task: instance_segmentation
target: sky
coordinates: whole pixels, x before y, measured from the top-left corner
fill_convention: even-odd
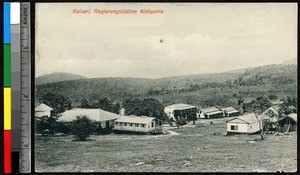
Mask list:
[[[223,72],[238,69],[280,63],[290,59],[297,59],[297,3],[192,3],[188,4],[162,3],[153,4],[147,3],[126,4],[110,3],[37,3],[36,8],[36,23],[35,52],[36,77],[54,72],[62,72],[79,74],[89,78],[104,77],[132,77],[155,78],[181,75]],[[95,9],[119,10],[128,9],[137,10],[137,14],[93,14]],[[140,9],[163,10],[164,14],[140,14]],[[73,10],[91,10],[90,14],[75,14]]]

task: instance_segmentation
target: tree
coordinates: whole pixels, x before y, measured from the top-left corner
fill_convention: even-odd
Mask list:
[[[53,134],[51,135],[55,134],[56,131],[58,127],[56,126],[58,126],[56,120],[57,122],[58,116],[51,115],[50,117],[46,116],[38,117],[36,117],[37,121],[36,119],[36,127],[37,133],[39,133],[43,135],[41,136],[46,136],[48,134]]]
[[[40,100],[41,102],[49,106],[54,109],[53,110],[52,113],[54,116],[60,113],[64,112],[68,109],[71,109],[71,101],[66,97],[60,94],[54,93],[47,93],[43,95]]]
[[[291,114],[292,113],[296,113],[297,111],[296,107],[297,101],[298,100],[294,97],[291,97],[287,96],[287,98],[283,100],[283,103],[279,105],[279,116],[282,117],[285,115]]]
[[[249,103],[242,103],[242,107],[244,112],[253,112],[259,114],[260,114],[270,107],[272,105],[270,101],[266,98],[264,97],[257,97],[257,98],[253,100]]]
[[[85,116],[79,117],[81,116],[76,116],[77,119],[72,122],[72,134],[74,134],[75,138],[75,140],[82,141],[87,141],[90,135],[93,131],[93,123],[90,119]]]
[[[81,98],[81,103],[80,107],[83,108],[90,108],[91,106],[88,101],[87,99],[83,98],[82,100]]]
[[[119,102],[111,100],[112,99],[106,98],[101,98],[103,99],[98,99],[98,101],[90,106],[92,106],[92,108],[99,108],[104,110],[107,111],[114,113],[119,113],[120,107],[121,109],[121,104]]]
[[[267,97],[271,100],[276,100],[278,98],[275,94],[271,94]]]
[[[240,105],[245,101],[243,99],[239,98],[237,102],[238,102],[238,105]]]
[[[71,132],[71,123],[67,122],[57,122],[57,123],[56,127],[57,125],[55,132],[57,132],[65,134],[70,134]]]
[[[177,117],[176,123],[178,128],[181,127],[181,132],[182,130],[182,126],[187,124],[187,122],[185,118],[181,117],[179,117],[178,119]]]
[[[136,98],[134,99],[126,99],[124,103],[125,113],[127,115],[145,116],[154,117],[164,121],[168,120],[168,118],[165,112],[164,113],[164,108],[162,104],[157,100],[153,98],[149,98],[141,99]]]
[[[148,92],[146,93],[149,94],[150,96],[161,95],[159,94],[163,91],[162,90],[157,88],[157,89],[150,88]]]
[[[256,118],[259,122],[259,128],[261,129],[259,133],[260,133],[261,139],[264,140],[265,139],[263,135],[263,127],[261,122],[260,122],[258,117],[257,116],[256,114],[255,116]]]

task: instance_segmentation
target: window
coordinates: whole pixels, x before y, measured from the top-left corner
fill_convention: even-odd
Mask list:
[[[131,128],[133,125],[131,122],[130,124]]]
[[[127,123],[125,123],[125,126],[127,126]]]
[[[145,124],[142,124],[142,127],[145,127]]]
[[[250,129],[252,129],[252,126],[250,126]]]
[[[139,127],[139,124],[136,124],[136,127]]]
[[[233,130],[237,131],[238,130],[238,126],[232,125],[231,128],[231,130]]]

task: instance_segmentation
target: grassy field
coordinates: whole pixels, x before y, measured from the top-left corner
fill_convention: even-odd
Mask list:
[[[221,134],[226,133],[226,126],[223,118],[220,120],[214,120],[214,125],[210,125],[208,120],[204,121],[207,125],[203,127],[199,125],[201,121],[197,121],[195,125],[189,124],[180,129],[167,127],[168,130],[174,131],[173,134],[163,135],[118,135],[114,134],[103,136],[91,136],[92,141],[81,142],[73,141],[72,136],[50,137],[36,136],[36,154],[35,156],[37,172],[252,172],[256,169],[272,172],[280,171],[289,172],[293,172],[297,170],[297,133],[293,132],[288,135],[265,135],[266,139],[262,141],[254,141],[255,138],[260,138],[260,135],[246,135],[224,136]]]

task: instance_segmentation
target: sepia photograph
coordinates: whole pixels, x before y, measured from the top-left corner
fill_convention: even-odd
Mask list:
[[[297,29],[298,14],[297,3],[36,3],[35,16],[35,152],[35,172],[42,172],[195,172],[199,173],[220,172],[236,172],[240,173],[259,172],[297,172]]]

